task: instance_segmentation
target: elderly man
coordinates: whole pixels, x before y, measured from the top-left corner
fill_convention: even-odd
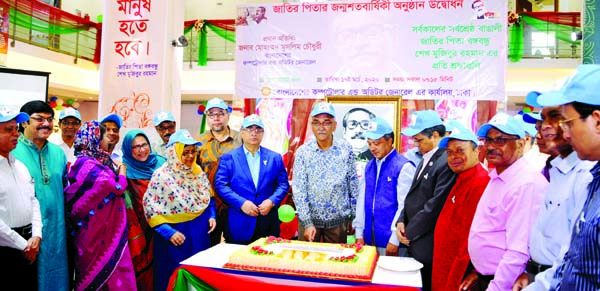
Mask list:
[[[452,134],[442,139],[439,144],[439,148],[446,150],[448,164],[451,170],[458,175],[455,185],[450,192],[438,219],[435,229],[434,238],[434,249],[432,279],[432,290],[436,291],[453,290],[458,290],[463,277],[473,270],[469,267],[470,259],[467,246],[469,232],[478,202],[490,179],[487,170],[479,163],[479,155],[478,140],[474,133],[460,125],[456,124],[452,127],[446,126],[447,132],[451,130]]]
[[[13,282],[14,289],[27,290],[37,290],[37,257],[42,236],[42,221],[39,203],[35,196],[33,181],[25,165],[14,157],[11,152],[16,148],[19,136],[17,123],[26,122],[29,118],[26,113],[14,113],[3,109],[0,113],[0,179],[3,185],[0,189],[0,252],[3,262],[0,266],[0,279],[6,282]]]
[[[70,282],[72,278],[68,273],[66,233],[64,203],[64,189],[66,181],[67,161],[62,149],[47,140],[52,132],[54,111],[45,101],[29,101],[21,107],[21,112],[25,112],[30,116],[30,120],[20,123],[20,135],[18,144],[12,154],[26,166],[34,181],[35,193],[40,205],[43,225],[42,231],[44,238],[41,243],[38,258],[38,283],[39,290],[68,290]]]
[[[574,290],[583,291],[600,289],[600,268],[598,264],[600,257],[598,250],[600,239],[598,233],[600,222],[600,162],[600,130],[600,100],[599,96],[600,88],[600,65],[580,65],[577,69],[576,74],[558,91],[546,93],[538,97],[537,101],[543,106],[553,106],[562,105],[562,119],[559,123],[565,138],[570,142],[580,159],[597,162],[590,172],[593,178],[588,187],[587,197],[582,210],[575,221],[571,236],[569,248],[555,274],[550,290]]]
[[[544,204],[539,213],[530,238],[530,258],[526,271],[515,284],[512,290],[521,290],[527,286],[526,290],[548,290],[556,270],[569,246],[571,232],[587,197],[587,187],[592,178],[590,171],[594,164],[593,162],[580,160],[570,144],[565,138],[564,133],[559,124],[563,117],[560,106],[546,106],[541,110],[540,120],[533,119],[531,115],[524,116],[525,121],[534,123],[538,131],[536,138],[540,152],[550,155],[549,184],[548,191],[545,195]],[[528,96],[527,103],[533,106],[543,107],[537,103],[539,92],[531,92]]]
[[[215,177],[218,167],[220,157],[225,154],[239,147],[242,143],[239,132],[231,129],[228,125],[230,112],[226,103],[221,98],[212,98],[207,102],[206,109],[206,119],[209,130],[203,134],[198,139],[202,144],[200,147],[197,162],[206,174],[214,190],[215,181]],[[221,243],[222,238],[227,215],[227,206],[218,195],[215,196],[217,216],[217,226],[210,235],[211,241],[211,246]]]
[[[167,152],[166,147],[172,134],[176,131],[176,121],[172,113],[168,111],[159,111],[154,115],[153,119],[153,123],[155,127],[156,131],[160,137],[162,142],[154,144],[152,147],[155,153],[164,157],[167,157]]]
[[[431,281],[434,245],[434,231],[437,220],[448,195],[456,180],[456,174],[450,170],[447,161],[446,151],[438,148],[438,143],[445,135],[446,129],[439,115],[433,110],[416,111],[411,117],[411,125],[402,132],[402,134],[411,137],[418,146],[419,150],[423,155],[423,159],[419,165],[405,200],[404,208],[397,222],[397,235],[400,242],[408,246],[409,254],[424,265],[421,271],[423,290],[431,290]]]
[[[51,134],[49,141],[61,147],[67,159],[68,164],[71,165],[75,163],[75,158],[73,145],[75,136],[81,124],[81,116],[78,110],[71,107],[61,110],[59,117],[59,126],[61,131],[61,135],[59,138],[53,139]]]
[[[357,107],[358,108],[353,108],[344,114],[342,121],[344,139],[350,143],[354,153],[358,160],[371,160],[373,156],[369,149],[364,133],[369,129],[370,120],[374,119],[376,116],[365,108]]]
[[[280,224],[277,212],[278,206],[286,195],[289,187],[287,173],[281,155],[259,145],[264,137],[264,125],[259,116],[254,114],[245,118],[242,124],[241,135],[243,142],[243,146],[222,156],[215,178],[215,187],[218,194],[229,206],[228,213],[228,223],[225,227],[225,239],[229,242],[239,244],[248,244],[262,237],[272,236],[280,237]]]
[[[475,270],[460,284],[463,291],[478,283],[481,290],[510,290],[519,276],[525,269],[528,258],[528,241],[532,227],[543,200],[543,195],[547,187],[548,183],[541,173],[540,169],[531,168],[527,160],[522,158],[523,152],[525,132],[516,119],[504,113],[498,113],[490,121],[479,128],[477,135],[483,139],[487,162],[494,167],[490,172],[490,180],[477,206],[469,234],[468,247],[470,258]]]
[[[355,216],[359,182],[354,164],[355,158],[349,143],[342,139],[332,137],[337,125],[335,118],[335,111],[331,103],[321,102],[315,104],[310,114],[311,118],[311,127],[315,138],[300,146],[296,152],[293,170],[292,188],[299,220],[298,231],[300,240],[333,243],[345,243],[347,239],[347,223],[352,221]]]
[[[393,130],[389,124],[381,118],[371,119],[370,130],[365,133],[370,150],[375,158],[368,162],[365,168],[364,179],[361,180],[357,202],[356,217],[353,223],[356,233],[356,241],[364,244],[376,246],[379,255],[399,256],[399,242],[395,232],[395,224],[404,206],[404,200],[415,173],[415,167],[412,162],[396,151],[393,145],[395,136]]]
[[[120,164],[122,161],[122,154],[120,150],[115,151],[115,146],[119,143],[120,137],[120,129],[122,126],[122,120],[120,116],[114,113],[107,115],[100,120],[100,125],[106,129],[106,133],[104,135],[102,143],[106,145],[107,150],[111,158],[115,163]]]

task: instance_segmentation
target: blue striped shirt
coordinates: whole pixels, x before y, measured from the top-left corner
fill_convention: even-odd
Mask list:
[[[588,187],[588,196],[582,211],[576,223],[572,233],[570,246],[565,256],[561,265],[555,274],[552,288],[550,290],[580,291],[595,290],[600,290],[600,194],[600,161],[590,171],[593,177],[592,181]]]

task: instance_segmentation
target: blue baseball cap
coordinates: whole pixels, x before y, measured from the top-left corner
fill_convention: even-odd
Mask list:
[[[528,113],[524,113],[523,116],[523,121],[525,121],[527,123],[533,124],[535,125],[537,121],[542,121],[541,113],[537,112],[532,112]]]
[[[452,132],[455,128],[462,129],[466,129],[466,126],[465,126],[456,120],[452,119],[449,119],[444,121],[444,125],[446,130],[446,132]]]
[[[168,111],[159,111],[154,115],[153,120],[154,126],[158,126],[163,122],[168,121],[172,122],[176,122],[176,121],[172,113]]]
[[[526,103],[531,106],[538,108],[544,107],[543,106],[539,104],[537,100],[538,98],[542,93],[538,91],[530,91],[526,96]]]
[[[518,114],[513,117],[519,122],[519,123],[521,127],[525,130],[526,133],[532,136],[534,136],[537,134],[537,130],[535,127],[535,123],[536,122],[532,123],[525,121],[525,114],[521,115],[522,114]]]
[[[452,128],[452,134],[441,139],[438,145],[439,148],[447,148],[447,146],[450,140],[453,139],[464,141],[471,141],[475,143],[475,145],[478,145],[478,140],[474,133],[470,130],[467,129],[463,126],[458,126],[460,127],[456,127]]]
[[[122,120],[120,116],[116,114],[112,113],[107,115],[100,120],[100,124],[104,123],[108,121],[112,121],[116,123],[119,128],[122,127]]]
[[[262,120],[258,115],[254,114],[247,116],[243,119],[242,126],[242,128],[247,128],[251,126],[255,125],[259,127],[264,129],[265,127]]]
[[[417,111],[411,114],[411,121],[409,127],[403,130],[401,134],[408,136],[413,136],[418,134],[424,130],[438,125],[443,125],[443,122],[435,110],[424,110],[422,111]]]
[[[335,118],[336,117],[335,110],[332,104],[327,102],[319,102],[314,105],[312,110],[311,111],[310,116],[313,117],[320,114],[328,114]]]
[[[600,94],[600,65],[594,64],[584,64],[578,66],[575,74],[565,82],[565,84],[558,90],[551,91],[540,94],[536,101],[543,106],[553,106],[562,105],[574,102],[578,102],[590,105],[600,105],[600,97],[597,95]]]
[[[181,129],[176,131],[176,132],[172,134],[167,145],[168,146],[170,146],[177,142],[187,145],[193,145],[200,146],[202,143],[194,139],[190,133],[187,129]]]
[[[28,114],[24,112],[20,112],[8,109],[9,108],[3,108],[1,109],[0,110],[0,122],[6,122],[15,119],[17,123],[25,122],[25,121],[29,120],[29,116]]]
[[[218,108],[220,109],[229,111],[227,104],[220,98],[215,97],[207,101],[206,109],[205,110],[207,111],[213,108]]]
[[[478,129],[477,134],[478,137],[486,137],[488,131],[492,128],[494,128],[506,134],[511,135],[516,135],[523,139],[526,135],[525,131],[522,127],[519,121],[507,114],[502,112],[500,112],[493,117],[489,122],[483,125]]]
[[[377,117],[376,117],[370,121],[369,128],[363,135],[364,137],[368,139],[375,140],[379,139],[385,135],[386,134],[393,133],[393,129],[384,119]]]
[[[79,120],[80,121],[82,120],[81,116],[78,110],[77,110],[73,108],[69,107],[64,109],[60,112],[59,119],[59,121],[65,118],[69,117],[73,117]]]

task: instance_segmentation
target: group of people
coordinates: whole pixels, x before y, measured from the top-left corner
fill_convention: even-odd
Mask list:
[[[281,155],[261,146],[266,126],[258,115],[245,116],[239,132],[228,127],[230,110],[222,98],[208,100],[205,113],[209,130],[196,139],[185,129],[176,130],[177,123],[171,112],[157,112],[153,121],[162,142],[153,144],[143,130],[131,130],[124,136],[121,155],[113,151],[120,138],[121,119],[115,114],[84,122],[76,109],[63,110],[58,119],[63,134],[56,144],[49,142],[54,112],[46,102],[32,101],[25,104],[19,113],[0,110],[0,256],[12,262],[0,266],[0,277],[18,281],[22,290],[166,290],[170,276],[182,260],[221,242],[248,244],[261,237],[281,235],[277,209],[291,191],[297,211],[299,240],[338,243],[347,243],[347,234],[354,229],[358,243],[375,246],[380,255],[413,257],[424,265],[421,271],[423,290],[597,290],[600,286],[598,262],[598,233],[600,170],[600,99],[600,65],[583,65],[559,91],[529,93],[527,103],[542,110],[540,114],[526,113],[520,119],[500,112],[475,132],[456,123],[444,122],[434,110],[415,111],[410,126],[400,132],[414,141],[420,154],[417,160],[408,159],[394,148],[395,131],[384,119],[373,117],[363,135],[373,156],[358,179],[352,144],[332,136],[337,126],[335,111],[331,103],[318,102],[312,108],[308,122],[314,136],[295,152],[291,185]],[[532,148],[525,128],[533,126],[537,147]],[[547,156],[545,163],[533,162],[540,153]]]

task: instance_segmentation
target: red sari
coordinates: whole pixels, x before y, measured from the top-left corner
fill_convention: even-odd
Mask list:
[[[125,194],[125,198],[127,216],[128,236],[129,247],[135,271],[138,290],[152,290],[153,282],[153,230],[149,226],[144,215],[144,211],[142,203],[144,194],[148,186],[149,180],[133,179],[128,179],[128,185]]]
[[[434,249],[432,279],[432,291],[458,290],[467,270],[470,259],[468,252],[468,238],[471,225],[478,203],[490,179],[487,171],[479,164],[476,166],[458,175],[456,182],[449,195],[436,224],[434,236]]]

